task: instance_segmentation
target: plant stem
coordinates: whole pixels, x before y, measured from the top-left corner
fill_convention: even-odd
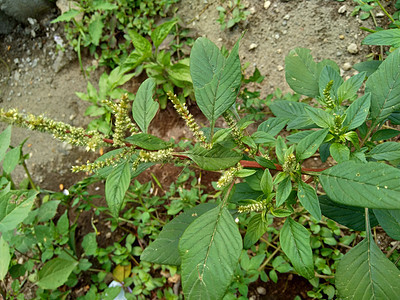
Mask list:
[[[25,160],[23,160],[22,163],[22,165],[24,169],[29,181],[31,186],[34,190],[39,192],[39,190],[33,181],[29,171],[25,162]]]
[[[97,272],[107,272],[107,271],[99,269],[93,268],[89,268],[88,271]]]
[[[259,272],[263,270],[265,267],[280,250],[281,248],[280,244],[275,250],[262,264],[258,269]]]
[[[393,23],[395,23],[395,20],[393,18],[386,10],[380,2],[381,1],[377,0],[376,2],[381,9],[384,13],[391,21]],[[399,27],[398,24],[397,27]]]
[[[78,259],[71,254],[64,248],[62,250],[69,256],[75,260],[75,261],[79,262],[79,259]]]
[[[400,241],[397,241],[391,249],[386,255],[387,258],[389,258],[397,248],[400,244]]]

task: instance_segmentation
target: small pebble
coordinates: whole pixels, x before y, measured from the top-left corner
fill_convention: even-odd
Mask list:
[[[249,50],[252,50],[258,47],[258,44],[254,43],[252,43],[251,45],[250,43]]]
[[[339,57],[343,55],[344,54],[340,51],[339,50],[336,54],[338,58]]]
[[[282,18],[285,20],[289,20],[290,18],[290,16],[291,15],[287,14]]]
[[[357,45],[355,43],[351,43],[347,48],[347,51],[351,54],[357,54],[359,50],[358,49]]]
[[[342,5],[338,10],[339,15],[340,14],[344,14],[345,13],[347,9],[346,10],[346,5]]]
[[[285,68],[281,65],[277,65],[277,70],[279,71],[283,71],[284,69]]]
[[[378,17],[383,17],[386,15],[382,12],[377,12],[375,16]]]
[[[261,295],[266,295],[267,292],[265,288],[261,286],[260,286],[256,288],[258,294]]]
[[[343,40],[345,37],[344,35],[339,35],[339,39]]]
[[[264,4],[264,9],[268,9],[270,7],[271,3],[271,1],[265,1]]]
[[[347,63],[344,63],[343,68],[343,70],[348,71],[352,68],[352,66],[349,62],[345,62]]]

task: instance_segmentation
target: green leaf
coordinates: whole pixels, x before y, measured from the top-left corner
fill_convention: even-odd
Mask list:
[[[18,165],[21,153],[21,147],[19,146],[17,147],[16,147],[6,153],[3,164],[3,171],[9,174],[14,170],[17,165]]]
[[[276,207],[278,207],[280,206],[286,201],[290,194],[292,190],[292,185],[290,176],[287,176],[279,183],[276,191]]]
[[[123,163],[117,166],[107,178],[105,186],[105,194],[107,203],[110,210],[113,216],[117,218],[124,201],[125,194],[129,186],[131,175],[130,168],[131,170],[131,165],[128,160]]]
[[[320,207],[323,215],[351,229],[358,231],[365,231],[365,209],[360,207],[350,206],[337,203],[328,198],[325,194],[319,197]],[[369,210],[369,216],[371,227],[378,225],[378,222],[373,213]]]
[[[151,34],[151,38],[156,49],[160,46],[163,41],[167,36],[171,30],[175,25],[177,22],[177,20],[175,19],[170,21],[169,21],[162,24],[155,28]]]
[[[274,163],[272,161],[260,156],[256,156],[255,158],[256,162],[262,166],[262,167],[270,169],[276,169],[276,167]]]
[[[242,156],[241,154],[233,150],[225,148],[219,144],[215,144],[211,150],[207,149],[197,146],[192,150],[183,153],[191,159],[201,168],[205,170],[211,171],[215,171],[219,170],[226,169],[235,165],[241,160]]]
[[[400,29],[390,29],[386,30],[383,30],[367,35],[362,42],[362,44],[367,45],[385,45],[392,46],[395,48],[399,48],[400,46]]]
[[[204,214],[191,223],[185,231],[180,240],[179,245],[179,250],[182,262],[181,269],[183,291],[186,299],[219,299],[223,297],[232,280],[242,248],[242,241],[240,233],[237,226],[229,212],[225,207],[219,206]]]
[[[159,104],[153,100],[153,93],[155,86],[155,81],[153,78],[149,78],[143,82],[139,88],[132,106],[132,114],[133,118],[138,125],[141,130],[146,134],[150,123],[153,119],[157,112],[159,107]]]
[[[179,253],[178,245],[181,237],[188,226],[196,219],[205,213],[216,207],[216,204],[210,203],[205,203],[197,206],[184,212],[165,225],[156,240],[149,245],[142,253],[140,259],[144,261],[147,261],[152,263],[170,265],[181,265],[181,260]]]
[[[333,127],[334,125],[334,117],[332,114],[325,111],[319,108],[316,108],[309,106],[305,108],[306,112],[308,115],[316,125],[322,128],[326,128]]]
[[[136,51],[143,57],[143,56],[146,58],[151,56],[152,54],[152,46],[150,42],[144,37],[137,33],[135,30],[132,29],[128,31],[128,34],[130,38],[131,39]]]
[[[338,88],[337,93],[339,104],[343,102],[342,101],[346,100],[353,101],[356,99],[358,90],[361,88],[363,82],[366,77],[366,72],[362,72],[353,76],[349,79],[347,80]]]
[[[332,167],[322,172],[319,177],[322,185],[329,198],[339,203],[347,205],[383,209],[400,209],[400,186],[398,183],[400,176],[400,170],[385,164],[374,162],[362,163],[354,161],[349,161]]]
[[[343,80],[338,71],[331,67],[332,66],[326,65],[322,70],[320,74],[319,81],[319,92],[321,96],[323,96],[323,92],[326,87],[331,80],[333,80],[333,84],[330,91],[330,94],[332,98],[336,98],[338,88],[343,84]]]
[[[380,250],[375,243],[370,233],[367,233],[367,237],[355,247],[350,250],[339,262],[336,273],[335,280],[338,296],[342,299],[397,299],[400,294],[400,271],[386,257]]]
[[[0,232],[4,233],[11,230],[15,229],[28,215],[34,202],[36,196],[38,192],[32,190],[27,193],[15,192],[10,192],[0,196]]]
[[[287,145],[285,143],[284,139],[280,136],[278,136],[276,142],[276,146],[275,151],[277,158],[279,162],[279,163],[283,164],[285,161],[285,160],[284,156],[287,149]]]
[[[379,144],[372,149],[367,155],[377,160],[385,160],[390,161],[400,159],[400,143],[396,142],[384,142],[386,143]]]
[[[400,240],[400,210],[390,210],[374,209],[373,211],[380,225],[390,237],[396,240]]]
[[[258,144],[271,143],[275,142],[275,138],[271,135],[265,132],[261,131],[257,131],[253,133],[251,137],[253,139],[254,143]]]
[[[310,244],[310,235],[309,231],[300,224],[295,221],[289,217],[286,220],[280,232],[280,241],[282,249],[287,256],[290,260],[295,270],[302,276],[308,279],[314,278],[314,266],[313,261],[312,250]]]
[[[7,273],[8,271],[9,264],[11,259],[10,251],[8,243],[3,239],[3,236],[0,236],[0,258],[1,256],[0,263],[0,281],[2,281]]]
[[[99,1],[93,1],[93,5],[92,3],[91,8],[93,10],[113,10],[118,8],[118,5],[106,2],[102,0],[97,0]]]
[[[143,149],[150,150],[160,150],[169,148],[173,146],[173,144],[165,141],[155,136],[149,134],[143,133],[139,133],[131,136],[125,139],[126,141]]]
[[[285,59],[285,72],[286,80],[290,87],[297,93],[308,96],[314,98],[319,95],[319,85],[318,87],[319,74],[317,66],[312,57],[309,49],[301,48],[297,48],[292,50],[291,50]]]
[[[260,238],[267,230],[268,226],[268,222],[263,218],[261,214],[256,214],[250,219],[244,239],[243,244],[244,242],[244,249],[248,249],[257,242]]]
[[[168,73],[171,78],[175,80],[180,81],[191,83],[192,83],[191,75],[190,74],[189,59],[182,59],[177,63],[173,65],[168,69]]]
[[[371,138],[371,141],[377,141],[386,140],[397,136],[400,135],[400,131],[399,130],[391,129],[381,129],[383,130],[379,130],[374,133]]]
[[[61,216],[57,222],[57,227],[56,225],[57,231],[60,235],[67,235],[69,231],[69,223],[68,214],[68,210],[65,210],[64,214]]]
[[[237,204],[244,200],[249,199],[256,199],[263,194],[261,191],[253,190],[247,182],[242,182],[234,185],[234,189],[232,197],[230,200],[231,203],[233,203]]]
[[[355,64],[353,67],[353,68],[361,73],[362,72],[366,72],[366,76],[368,77],[376,71],[381,64],[383,62],[378,60],[373,60],[371,61],[367,61]]]
[[[304,131],[300,131],[296,133],[290,135],[286,137],[287,141],[291,143],[298,143],[303,139],[309,135],[316,132],[314,131],[316,130],[306,130]]]
[[[305,183],[300,179],[298,182],[298,189],[297,196],[299,200],[303,207],[307,209],[313,217],[320,221],[321,217],[321,211],[317,195],[315,189],[309,185]]]
[[[213,129],[216,119],[232,106],[235,102],[238,91],[241,81],[241,67],[238,52],[239,42],[237,42],[226,60],[215,44],[205,38],[198,38],[191,51],[190,60],[190,70],[195,91],[196,101],[200,109],[210,122]]]
[[[266,196],[267,196],[272,192],[273,186],[273,180],[271,175],[268,169],[265,169],[261,179],[260,184],[261,189]]]
[[[4,158],[7,150],[8,149],[11,142],[11,126],[10,124],[0,135],[0,160],[1,162]]]
[[[62,285],[67,281],[69,276],[78,264],[78,261],[68,260],[61,258],[54,258],[46,263],[40,270],[38,273],[38,280],[37,285],[43,289],[55,289]]]
[[[351,130],[356,128],[362,125],[365,121],[368,115],[371,103],[371,94],[367,93],[355,101],[347,108],[345,112],[346,118],[344,119],[343,126],[348,126],[348,130]]]
[[[305,108],[309,106],[306,103],[289,101],[287,100],[278,100],[272,102],[269,107],[274,115],[279,118],[284,119],[291,119],[291,120],[304,115],[305,113]],[[259,125],[261,126],[263,123]]]
[[[66,21],[64,22],[68,22],[73,19],[78,15],[80,14],[80,11],[73,9],[67,11],[55,19],[50,22],[53,23]]]
[[[261,123],[258,127],[257,131],[262,131],[272,136],[279,134],[286,125],[288,123],[288,119],[276,118],[272,117],[267,120]]]
[[[101,15],[96,13],[93,18],[95,18],[90,22],[89,27],[89,36],[90,34],[92,44],[93,44],[99,47],[100,39],[102,36],[104,26],[104,22],[102,19]]]
[[[371,92],[371,117],[377,123],[385,119],[393,112],[400,109],[400,48],[398,48],[388,56],[386,60],[379,66],[378,70],[369,77],[366,83],[366,92]]]
[[[298,160],[303,160],[310,157],[317,151],[319,147],[323,142],[329,131],[329,128],[324,128],[326,129],[318,130],[308,135],[299,142],[296,148],[296,156]]]
[[[46,222],[53,218],[56,214],[57,213],[57,209],[61,201],[59,200],[52,200],[42,204],[40,208],[39,207],[38,220],[40,222]]]
[[[97,247],[96,234],[97,233],[91,232],[84,236],[82,243],[82,247],[86,255],[92,255],[96,254]]]
[[[338,143],[333,143],[330,147],[330,153],[335,161],[339,163],[344,162],[349,160],[350,156],[350,149],[346,146],[342,144]]]

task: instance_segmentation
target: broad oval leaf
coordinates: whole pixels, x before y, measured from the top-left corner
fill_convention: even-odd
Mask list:
[[[312,251],[310,243],[310,232],[304,227],[289,217],[288,217],[285,222],[280,232],[280,241],[282,249],[290,260],[295,270],[302,276],[308,279],[314,278],[314,267],[313,260]]]
[[[172,143],[166,142],[163,140],[155,136],[149,134],[143,133],[137,133],[125,139],[126,141],[139,147],[143,149],[150,150],[159,150],[166,149],[172,147]]]
[[[400,240],[400,210],[391,210],[373,209],[374,213],[379,223],[385,231],[389,236],[396,240]]]
[[[11,126],[10,124],[0,135],[0,161],[2,161],[10,144],[11,140]]]
[[[350,149],[345,145],[338,143],[333,143],[330,147],[330,153],[335,161],[339,163],[344,162],[349,160],[350,156]]]
[[[297,195],[299,200],[303,207],[307,209],[313,217],[320,221],[321,217],[321,211],[317,195],[315,189],[301,180],[299,180],[298,185],[298,190]]]
[[[124,201],[125,194],[129,186],[130,181],[131,177],[131,165],[128,159],[127,161],[117,166],[106,179],[105,190],[105,194],[107,203],[110,210],[113,216],[117,218],[120,210]]]
[[[141,132],[147,133],[148,128],[150,123],[153,119],[157,112],[159,107],[159,104],[153,100],[153,93],[155,86],[155,80],[152,78],[148,78],[141,84],[138,90],[134,101],[132,107],[132,114],[133,118],[139,127],[143,131]]]
[[[326,128],[333,127],[334,125],[334,117],[332,114],[325,111],[319,108],[315,108],[308,105],[305,109],[307,114],[312,120],[316,125],[322,128]]]
[[[258,241],[261,237],[267,230],[268,226],[268,222],[262,216],[262,214],[256,214],[251,218],[247,227],[247,229],[243,242],[245,250],[246,249],[248,249]]]
[[[354,101],[357,96],[357,92],[361,87],[363,82],[366,77],[366,72],[360,72],[360,73],[353,76],[347,80],[339,87],[337,91],[337,95],[339,103],[343,103],[341,102],[345,100]]]
[[[318,82],[319,78],[319,74],[317,66],[312,57],[309,49],[301,48],[297,48],[292,50],[291,50],[285,59],[285,72],[286,80],[290,87],[296,92],[300,94],[308,96],[314,98],[319,95],[319,87]]]
[[[296,148],[296,156],[298,160],[303,160],[312,156],[323,142],[329,131],[329,128],[324,128],[326,129],[318,130],[308,135],[299,142]]]
[[[18,164],[21,154],[21,146],[17,146],[19,147],[16,147],[6,153],[5,158],[3,164],[3,171],[9,174],[13,171]]]
[[[339,71],[333,68],[329,65],[328,65],[323,68],[323,69],[320,74],[319,81],[319,88],[320,96],[323,96],[323,92],[326,88],[330,81],[333,80],[333,85],[332,85],[330,90],[330,94],[332,98],[336,98],[337,96],[337,91],[339,87],[343,84],[343,78],[340,76]]]
[[[398,299],[400,292],[400,272],[393,263],[388,260],[375,243],[369,232],[366,238],[342,257],[337,267],[335,279],[336,287],[338,292],[338,296],[342,299]]]
[[[280,133],[283,128],[285,127],[288,122],[288,118],[278,118],[272,117],[267,120],[261,123],[258,127],[257,131],[262,131],[269,134],[269,135],[274,136]]]
[[[200,109],[210,122],[212,129],[217,118],[230,108],[234,104],[241,82],[241,67],[238,52],[239,42],[237,42],[226,60],[218,48],[218,47],[206,38],[198,38],[192,49],[190,57],[190,70],[195,91],[196,101]]]
[[[0,236],[0,258],[1,256],[0,263],[0,281],[2,281],[7,273],[8,271],[9,264],[11,259],[10,251],[8,243],[3,239],[3,236]]]
[[[170,21],[169,21],[162,24],[155,28],[153,32],[151,34],[151,38],[156,49],[157,48],[161,45],[162,42],[167,36],[171,30],[175,25],[177,22],[177,20],[175,19]]]
[[[351,130],[356,128],[362,125],[365,121],[368,115],[371,103],[371,94],[367,93],[352,103],[345,111],[346,117],[343,123],[343,126],[348,126],[348,130]]]
[[[391,209],[400,209],[400,187],[399,183],[400,177],[400,170],[382,163],[372,162],[364,163],[353,161],[341,163],[322,172],[319,177],[322,185],[329,198],[339,203],[352,206],[356,206],[372,208]]]
[[[276,190],[276,207],[278,207],[280,206],[286,201],[290,194],[292,190],[291,176],[288,176],[282,180],[278,185],[277,189]]]
[[[205,203],[197,206],[184,212],[165,225],[156,240],[149,245],[143,252],[140,257],[141,260],[158,264],[173,265],[180,265],[181,263],[178,246],[180,238],[188,226],[196,219],[210,210],[216,207],[216,204],[210,203]]]
[[[223,297],[233,277],[242,248],[242,241],[240,233],[237,226],[229,212],[225,207],[218,206],[204,214],[191,223],[182,236],[179,243],[179,250],[182,261],[182,281],[183,291],[187,299],[219,299]]]
[[[325,194],[319,197],[320,207],[323,215],[351,229],[358,231],[365,231],[365,209],[360,207],[350,206],[337,203],[328,198]],[[378,226],[378,222],[373,212],[369,209],[369,218],[371,226],[372,227]]]
[[[196,147],[192,150],[184,153],[191,159],[200,167],[205,170],[211,171],[215,171],[225,169],[233,166],[241,160],[242,156],[241,154],[233,150],[225,148],[218,144],[215,144],[212,149],[206,149],[199,146]]]
[[[362,44],[369,45],[389,45],[399,49],[400,45],[400,29],[390,29],[386,30],[378,31],[377,32],[367,35],[367,36],[362,42]]]
[[[388,56],[386,60],[384,60],[377,70],[369,77],[366,83],[366,92],[371,92],[371,116],[375,121],[377,123],[385,119],[393,112],[400,109],[400,48],[398,48]]]
[[[400,159],[400,143],[396,142],[385,142],[374,147],[368,154],[368,155],[377,160],[385,160],[390,161]]]
[[[10,192],[5,194],[0,197],[0,232],[4,233],[5,232],[15,229],[28,215],[31,210],[33,204],[36,196],[38,192],[31,190],[27,193],[17,192]]]
[[[44,289],[55,289],[62,285],[67,281],[69,276],[78,264],[78,261],[68,260],[61,258],[54,258],[46,263],[41,269],[38,273],[38,280],[37,285]]]

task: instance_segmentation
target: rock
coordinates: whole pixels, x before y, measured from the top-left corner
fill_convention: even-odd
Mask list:
[[[283,18],[283,20],[289,20],[290,18],[290,14],[286,14]]]
[[[279,71],[283,71],[284,69],[285,68],[281,65],[277,65],[277,70]]]
[[[265,288],[261,286],[260,286],[256,288],[258,294],[262,295],[266,295],[267,292]]]
[[[347,10],[346,5],[342,5],[338,10],[339,15],[340,14],[344,14]]]
[[[17,21],[0,10],[0,34],[10,34],[17,24]]]
[[[54,7],[54,3],[52,1],[42,0],[0,0],[0,6],[2,11],[9,16],[13,17],[13,18],[22,23],[28,24],[28,18],[43,18],[47,12],[48,12]]]
[[[380,18],[385,16],[385,14],[381,11],[379,12],[377,12],[375,16]]]
[[[253,5],[249,10],[250,14],[255,14],[256,13],[256,9]]]
[[[343,40],[345,37],[344,35],[339,35],[339,39]]]
[[[252,43],[251,45],[250,43],[249,50],[252,50],[258,47],[258,44],[254,43]]]
[[[358,47],[355,43],[351,43],[347,48],[347,51],[351,54],[357,54],[359,51]]]
[[[347,63],[344,63],[343,68],[343,70],[348,71],[352,68],[352,66],[349,62],[345,62]]]
[[[74,1],[70,0],[57,0],[56,3],[57,8],[61,11],[61,14],[71,9],[75,9],[80,10],[80,9]],[[74,19],[78,22],[81,21],[83,17],[83,13],[79,13]]]
[[[339,57],[343,55],[344,54],[340,51],[339,50],[336,54],[338,58]]]
[[[266,10],[270,7],[271,3],[271,1],[265,1],[264,4],[264,9],[266,9]]]

